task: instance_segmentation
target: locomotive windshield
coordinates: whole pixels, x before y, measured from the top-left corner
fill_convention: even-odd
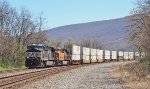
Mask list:
[[[31,44],[33,45],[29,45],[28,44],[27,49],[31,49],[42,50],[47,51],[49,47],[43,44]]]
[[[43,46],[33,45],[29,46],[27,46],[27,49],[33,49],[42,50],[43,48]]]

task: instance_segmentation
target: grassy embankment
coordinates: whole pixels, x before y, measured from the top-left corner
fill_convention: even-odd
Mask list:
[[[143,59],[141,60],[136,62],[121,66],[114,68],[113,73],[114,76],[118,78],[122,81],[123,81],[124,85],[128,88],[135,89],[150,89],[150,60],[148,59]]]
[[[16,67],[10,66],[9,67],[5,68],[7,67],[0,67],[0,72],[3,71],[5,71],[15,69],[24,69],[25,67],[24,66],[20,67]]]

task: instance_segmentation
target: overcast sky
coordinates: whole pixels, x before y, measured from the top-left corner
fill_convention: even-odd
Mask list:
[[[39,15],[39,13],[43,12],[43,17],[47,19],[47,21],[46,25],[50,28],[52,28],[65,25],[80,23],[105,20],[118,18],[128,16],[130,12],[135,6],[135,4],[136,0],[6,0],[12,5],[10,6],[15,7],[18,9],[22,7],[25,7],[35,16]]]

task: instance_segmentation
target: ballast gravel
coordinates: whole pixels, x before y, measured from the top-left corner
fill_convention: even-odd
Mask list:
[[[42,80],[36,81],[21,88],[19,89],[126,89],[119,80],[113,77],[112,76],[110,72],[111,72],[113,67],[118,65],[122,65],[127,63],[129,62],[115,62],[111,63],[107,63],[99,64],[88,66],[82,67],[68,71],[44,78]]]

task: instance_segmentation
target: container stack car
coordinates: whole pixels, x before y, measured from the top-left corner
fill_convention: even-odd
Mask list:
[[[91,53],[91,63],[93,63],[97,62],[97,57],[96,59],[97,52],[96,54],[96,49],[91,48],[90,55]]]
[[[117,51],[111,51],[111,58],[113,61],[117,61]]]
[[[129,60],[129,52],[124,52],[124,60]]]
[[[110,50],[105,50],[105,54],[104,55],[105,61],[110,61],[111,59],[110,55],[111,56]]]
[[[81,58],[84,64],[85,63],[90,63],[90,48],[82,47],[82,48],[81,52],[82,50],[81,54],[82,52],[81,57],[83,58]]]
[[[119,51],[118,54],[118,61],[121,60],[125,59],[124,58],[124,52],[123,51]]]
[[[97,49],[97,60],[99,63],[103,62],[103,50]]]

